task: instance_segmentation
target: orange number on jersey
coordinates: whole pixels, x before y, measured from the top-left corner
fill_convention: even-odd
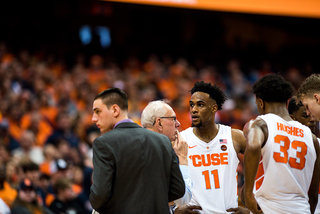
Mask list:
[[[207,170],[205,171],[203,171],[202,174],[203,174],[205,179],[206,189],[211,189],[211,184],[210,180],[209,171]],[[216,188],[220,188],[219,178],[218,174],[218,170],[216,169],[217,170],[212,170],[211,173],[213,175],[215,188],[218,189]]]
[[[290,146],[290,141],[288,137],[287,136],[277,135],[276,137],[275,135],[274,141],[275,143],[279,143],[280,145],[280,151],[281,153],[276,152],[275,151],[273,156],[275,161],[278,162],[283,163],[287,163],[288,161],[288,152],[287,152]],[[284,142],[284,145],[281,145],[281,142]],[[283,157],[280,155],[283,154]]]
[[[294,168],[302,170],[304,168],[306,160],[305,157],[307,153],[307,146],[304,142],[298,141],[293,141],[292,144],[291,143],[293,149],[297,149],[299,146],[301,149],[301,151],[299,153],[297,150],[297,158],[301,159],[300,160],[300,163],[298,163],[296,158],[294,158],[290,157],[289,162],[290,166],[293,168]]]
[[[288,158],[288,151],[290,147],[290,142],[289,138],[286,136],[281,135],[277,135],[274,139],[274,142],[280,144],[280,152],[282,153],[276,152],[274,152],[273,157],[276,162],[283,163],[288,163],[289,160],[289,165],[293,168],[301,170],[305,167],[305,161],[306,161],[305,157],[307,153],[307,146],[304,142],[298,141],[292,141],[291,146],[292,148],[297,150],[298,146],[302,150],[296,152],[296,158],[292,157]],[[297,158],[299,158],[301,162],[297,162]],[[281,142],[285,143],[283,144],[285,145],[281,145]]]

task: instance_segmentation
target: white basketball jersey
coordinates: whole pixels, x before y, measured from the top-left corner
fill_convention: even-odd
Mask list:
[[[320,214],[320,183],[319,185],[318,200],[318,201],[315,212],[313,213],[316,214]],[[317,138],[319,143],[320,145],[320,138]]]
[[[296,121],[286,121],[274,114],[267,114],[258,117],[266,122],[268,129],[268,139],[261,151],[261,158],[255,182],[254,193],[257,201],[264,213],[303,214],[310,213],[310,206],[308,202],[308,190],[312,179],[314,166],[316,158],[316,153],[313,142],[312,134],[309,128]]]
[[[189,146],[188,155],[189,155],[188,164],[191,175],[191,180],[193,181],[192,194],[192,198],[189,204],[194,205],[199,205],[203,208],[201,213],[208,214],[226,214],[226,209],[238,207],[237,186],[237,168],[239,161],[232,142],[231,129],[229,126],[219,125],[219,130],[216,137],[211,142],[207,143],[197,138],[193,132],[193,128],[189,128],[181,132],[182,137],[185,139]]]

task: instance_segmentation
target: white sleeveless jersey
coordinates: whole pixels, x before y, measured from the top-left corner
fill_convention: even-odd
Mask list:
[[[308,190],[312,179],[314,166],[316,158],[316,153],[313,142],[312,134],[309,128],[296,121],[286,121],[274,114],[267,114],[258,117],[266,122],[268,129],[268,139],[261,151],[261,158],[255,182],[254,191],[255,196],[258,203],[264,213],[269,214],[277,213],[278,214],[305,214],[310,213],[310,206],[308,202]]]
[[[237,168],[239,161],[233,145],[231,133],[231,127],[223,125],[219,125],[219,130],[216,137],[211,142],[207,143],[196,137],[193,132],[193,128],[189,128],[181,132],[181,136],[185,139],[189,146],[188,155],[189,156],[188,163],[191,175],[191,180],[193,181],[192,194],[192,198],[189,204],[192,205],[199,205],[203,208],[201,213],[208,214],[226,214],[226,209],[238,207],[237,186]]]
[[[315,212],[313,213],[316,214],[320,214],[320,183],[319,185],[318,200],[318,201]],[[320,145],[320,138],[317,138],[319,143]]]

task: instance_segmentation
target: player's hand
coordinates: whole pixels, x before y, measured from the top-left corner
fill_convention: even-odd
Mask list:
[[[183,139],[179,131],[177,129],[176,131],[176,138],[173,144],[173,148],[175,152],[179,159],[179,164],[182,165],[188,165],[188,146],[187,142]]]
[[[256,200],[253,193],[252,192],[248,194],[245,194],[245,204],[248,209],[254,214],[258,214],[263,213],[256,201]]]
[[[240,206],[236,208],[232,208],[225,210],[228,212],[233,212],[235,214],[250,214],[250,210],[246,209],[247,208],[241,207]]]
[[[197,214],[200,212],[197,210],[201,210],[203,209],[199,206],[195,205],[185,205],[180,207],[179,207],[175,209],[174,214]]]

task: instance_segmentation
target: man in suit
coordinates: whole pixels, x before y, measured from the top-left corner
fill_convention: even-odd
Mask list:
[[[181,199],[176,200],[174,204],[170,203],[170,207],[173,213],[190,213],[194,212],[194,209],[201,209],[201,206],[186,206],[182,207],[180,206],[185,205],[190,202],[192,196],[191,192],[192,184],[189,167],[188,166],[188,145],[184,139],[181,136],[178,130],[180,123],[177,119],[174,111],[169,104],[167,100],[156,100],[148,103],[148,104],[142,112],[141,117],[141,123],[143,127],[152,131],[168,136],[172,143],[179,160],[180,169],[186,186],[185,194]]]
[[[117,88],[112,88],[99,93],[94,99],[92,120],[97,126],[103,134],[103,135],[95,139],[93,143],[93,183],[91,187],[90,200],[92,207],[101,214],[108,213],[114,213],[147,214],[151,213],[158,214],[169,213],[168,202],[182,197],[185,192],[185,185],[179,167],[176,155],[171,145],[169,138],[161,134],[145,129],[134,123],[128,117],[128,102],[127,95],[121,90]]]

